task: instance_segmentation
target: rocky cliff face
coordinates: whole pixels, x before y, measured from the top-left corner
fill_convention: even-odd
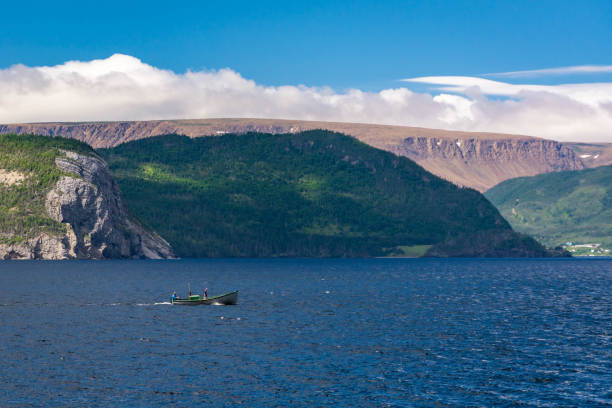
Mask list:
[[[61,177],[54,187],[47,193],[45,207],[51,218],[65,225],[66,233],[62,236],[42,234],[18,244],[0,244],[0,259],[97,259],[120,258],[173,258],[174,254],[169,244],[158,235],[129,220],[122,202],[119,190],[104,161],[96,157],[88,156],[66,151],[64,157],[56,158],[56,164],[62,171],[75,175]]]
[[[434,174],[442,174],[447,179],[459,185],[468,186],[484,192],[505,179],[558,171],[577,170],[585,168],[585,166],[574,151],[555,141],[539,139],[503,139],[499,140],[468,138],[447,139],[432,137],[408,137],[399,143],[387,144],[385,149],[400,155],[409,157]]]
[[[586,165],[573,149],[557,142],[524,136],[489,133],[474,133],[409,127],[347,123],[261,119],[206,119],[197,120],[71,123],[55,123],[0,125],[0,133],[33,133],[52,136],[57,135],[78,139],[96,147],[112,147],[125,142],[157,135],[176,133],[192,137],[233,133],[259,132],[272,133],[292,133],[315,129],[327,129],[353,136],[370,145],[410,158],[429,171],[454,183],[484,191],[506,179],[555,171],[583,169]],[[602,157],[597,161],[597,165],[607,164]]]

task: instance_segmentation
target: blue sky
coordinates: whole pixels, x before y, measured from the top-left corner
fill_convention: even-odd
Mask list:
[[[414,1],[356,2],[310,1],[139,2],[110,0],[103,2],[4,2],[0,27],[0,123],[53,121],[134,120],[225,117],[252,117],[360,122],[533,135],[558,140],[612,142],[612,1],[515,0],[511,1]]]
[[[228,67],[264,85],[299,84],[375,90],[395,86],[400,78],[439,75],[468,75],[589,64],[612,65],[612,1],[604,1],[376,1],[337,2],[331,1],[203,1],[137,2],[112,0],[103,2],[4,2],[0,30],[0,68],[20,63],[30,66],[55,65],[70,60],[90,60],[120,53],[134,56],[151,65],[179,72]],[[568,78],[556,77],[539,81],[560,82]],[[600,80],[601,76],[591,76],[584,81]]]

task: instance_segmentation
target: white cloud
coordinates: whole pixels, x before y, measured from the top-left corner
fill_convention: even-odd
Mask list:
[[[405,81],[436,85],[438,90],[466,95],[471,99],[470,111],[472,115],[469,124],[462,129],[469,130],[498,131],[500,132],[526,134],[566,141],[612,142],[612,115],[608,107],[612,104],[612,83],[595,83],[552,85],[533,85],[513,84],[472,77],[447,76],[412,78]],[[502,99],[489,98],[489,96],[502,96]]]
[[[581,65],[579,66],[573,66],[552,68],[532,70],[510,71],[512,72],[492,73],[486,74],[486,76],[505,77],[513,78],[522,77],[550,76],[555,75],[599,74],[612,73],[612,65]]]
[[[123,120],[223,117],[251,117],[379,123],[475,131],[490,131],[525,134],[561,140],[592,141],[612,141],[612,83],[559,85],[555,86],[512,84],[475,77],[423,77],[405,81],[434,85],[439,89],[432,94],[414,92],[405,87],[369,92],[353,89],[339,92],[327,87],[287,86],[262,86],[230,69],[188,72],[180,74],[150,66],[133,57],[117,54],[105,59],[81,62],[73,61],[50,67],[29,67],[18,65],[0,71],[0,123],[56,121]]]

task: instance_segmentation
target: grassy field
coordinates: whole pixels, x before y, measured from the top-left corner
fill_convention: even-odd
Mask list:
[[[391,257],[400,257],[398,258],[407,257],[412,258],[417,257],[423,257],[432,246],[433,245],[414,245],[412,246],[398,246],[394,248],[391,248],[389,254],[386,256]]]

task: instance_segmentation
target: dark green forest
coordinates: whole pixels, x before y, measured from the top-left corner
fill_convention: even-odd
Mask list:
[[[474,234],[514,236],[510,226],[481,194],[471,189],[458,187],[429,173],[412,161],[374,148],[342,134],[319,130],[293,134],[276,135],[255,133],[194,138],[170,135],[149,138],[98,151],[107,161],[122,191],[123,197],[132,216],[154,229],[169,241],[181,257],[259,257],[273,256],[338,257],[401,255],[403,248],[419,245],[433,245],[437,256],[453,255],[453,248],[466,246],[465,242],[447,241],[452,237],[462,236],[467,241]],[[434,246],[446,241],[445,252]],[[542,254],[543,248],[536,244],[536,257]]]

